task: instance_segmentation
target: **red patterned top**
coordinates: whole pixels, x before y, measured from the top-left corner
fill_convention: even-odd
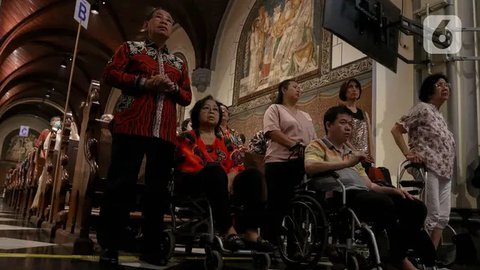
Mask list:
[[[113,133],[153,137],[157,137],[171,142],[175,142],[176,130],[176,103],[186,107],[191,101],[191,95],[190,81],[185,63],[179,58],[169,53],[166,48],[158,49],[154,42],[141,42],[127,41],[121,45],[105,68],[103,78],[106,83],[123,91],[117,103],[115,110],[113,128]],[[142,86],[143,80],[157,74],[166,74],[176,85],[177,91],[168,94],[147,92]]]
[[[224,137],[216,137],[212,145],[206,145],[193,129],[192,131],[188,131],[181,134],[177,137],[177,158],[182,161],[177,167],[178,171],[186,173],[194,173],[199,171],[209,163],[215,163],[220,164],[227,174],[231,172],[239,172],[245,169],[242,162],[240,151],[236,150],[231,141]]]

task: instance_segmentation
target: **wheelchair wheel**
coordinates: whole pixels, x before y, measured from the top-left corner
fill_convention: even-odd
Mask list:
[[[355,254],[351,254],[354,256],[359,268],[357,269],[366,270],[382,270],[381,264],[377,262],[376,254],[378,254],[378,249],[376,249],[374,244],[367,229],[361,226],[358,231],[358,238],[355,243]],[[381,239],[382,241],[386,239]],[[388,241],[388,239],[385,240]]]
[[[375,266],[369,265],[368,264],[366,258],[359,254],[349,252],[347,255],[342,255],[344,259],[343,258],[344,262],[338,261],[333,263],[332,270],[383,270],[382,266],[380,265]]]
[[[437,258],[439,262],[443,265],[448,267],[450,266],[455,262],[456,258],[456,244],[455,246],[456,231],[449,225],[448,224],[444,230],[443,229],[442,235],[441,242],[437,249]]]
[[[283,261],[289,266],[297,268],[304,266],[309,266],[317,263],[322,253],[325,246],[327,234],[327,228],[326,221],[323,209],[319,203],[313,197],[305,195],[299,195],[293,199],[289,206],[288,213],[283,218],[278,243],[279,251]]]
[[[165,252],[166,258],[170,258],[173,256],[175,249],[175,237],[173,233],[170,229],[164,230],[162,238],[162,239],[164,242]]]
[[[204,268],[207,270],[219,270],[223,269],[223,259],[219,251],[215,250],[208,250],[206,253],[206,254],[204,262]]]
[[[267,270],[270,268],[271,264],[271,259],[269,255],[269,254],[264,253],[260,253],[258,254],[254,254],[253,257],[253,269],[258,270]]]
[[[345,269],[352,270],[360,270],[360,263],[355,254],[348,254],[346,258],[347,262],[347,264],[346,262],[347,268]]]

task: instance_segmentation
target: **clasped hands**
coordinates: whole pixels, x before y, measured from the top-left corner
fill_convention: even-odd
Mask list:
[[[348,161],[348,165],[349,167],[354,166],[359,163],[361,162],[374,163],[374,160],[372,156],[363,152],[359,151],[352,151],[352,153],[351,157]]]
[[[145,85],[144,85],[147,90],[153,92],[173,93],[177,91],[177,88],[175,83],[171,81],[169,77],[165,74],[157,74],[147,79],[146,78]]]

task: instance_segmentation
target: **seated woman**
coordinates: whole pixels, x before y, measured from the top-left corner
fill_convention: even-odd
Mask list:
[[[181,162],[176,169],[176,191],[192,194],[206,193],[205,194],[212,208],[215,226],[224,237],[224,245],[226,249],[235,250],[247,248],[263,251],[269,251],[273,249],[271,244],[260,237],[257,232],[261,218],[263,215],[264,203],[261,198],[261,173],[253,169],[245,170],[238,152],[229,140],[220,135],[220,125],[222,114],[219,104],[212,96],[207,96],[196,103],[191,111],[192,130],[183,133],[177,137],[177,157]],[[233,226],[230,205],[233,198],[245,207],[237,222],[245,232],[245,236],[243,240],[238,236],[236,228]]]

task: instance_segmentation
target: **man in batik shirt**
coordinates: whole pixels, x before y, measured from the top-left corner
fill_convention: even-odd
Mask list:
[[[105,68],[103,80],[108,84],[121,90],[122,94],[117,104],[112,125],[112,157],[104,200],[101,210],[98,238],[103,250],[99,262],[114,265],[118,263],[118,251],[121,245],[122,229],[126,224],[131,207],[135,199],[135,186],[143,157],[146,155],[144,206],[143,213],[144,221],[142,229],[143,236],[140,259],[154,265],[164,265],[168,262],[162,246],[163,214],[168,202],[167,184],[170,177],[174,158],[174,145],[176,126],[176,103],[186,107],[191,101],[190,83],[185,63],[179,58],[167,51],[166,42],[171,34],[174,21],[170,13],[163,8],[157,8],[148,15],[144,24],[148,38],[143,41],[128,41],[122,44]]]

